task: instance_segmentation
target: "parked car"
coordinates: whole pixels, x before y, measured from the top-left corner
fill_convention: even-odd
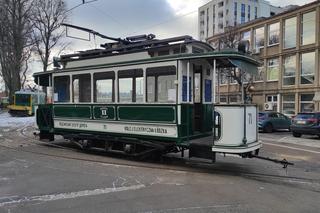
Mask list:
[[[291,119],[283,114],[277,112],[273,112],[269,111],[271,112],[259,112],[258,123],[259,130],[261,130],[265,132],[270,133],[276,130],[284,129],[288,129],[290,132]]]
[[[296,114],[295,115],[295,111],[291,110],[287,110],[283,111],[283,114],[288,117],[292,120],[293,120]]]
[[[298,113],[293,120],[291,127],[293,137],[301,137],[302,134],[313,135],[318,135],[320,138],[320,112],[316,112],[314,113]]]

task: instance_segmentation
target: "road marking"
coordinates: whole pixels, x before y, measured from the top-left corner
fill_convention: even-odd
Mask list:
[[[270,143],[264,142],[261,143],[268,145],[281,147],[295,150],[303,151],[317,154],[320,154],[320,153],[319,151],[315,151],[299,148],[293,147],[282,145]]]
[[[29,197],[25,196],[16,196],[4,197],[0,197],[0,207],[7,205],[17,204],[21,203],[38,201],[43,202],[53,201],[66,199],[70,199],[87,196],[92,196],[106,194],[110,193],[117,192],[140,189],[145,187],[145,185],[141,184],[137,185],[117,187],[96,189],[91,190],[87,190],[75,192],[62,193],[37,196],[33,196]]]

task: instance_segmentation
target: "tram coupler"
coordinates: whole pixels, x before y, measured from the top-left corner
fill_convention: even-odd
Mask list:
[[[251,157],[254,158],[256,158],[269,161],[276,163],[282,164],[284,169],[285,169],[289,166],[287,165],[292,165],[293,167],[294,163],[290,162],[289,162],[285,159],[281,160],[269,158],[270,157],[265,157],[257,155],[253,155],[252,153]]]

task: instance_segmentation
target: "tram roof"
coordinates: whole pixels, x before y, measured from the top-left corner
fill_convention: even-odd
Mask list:
[[[158,56],[150,58],[143,59],[137,60],[132,60],[110,63],[105,64],[93,65],[78,67],[59,69],[43,72],[39,72],[32,74],[35,78],[35,82],[44,80],[50,76],[54,73],[59,73],[79,71],[80,72],[92,69],[108,68],[112,67],[145,64],[157,62],[162,62],[180,60],[191,60],[189,61],[202,59],[207,60],[211,65],[214,59],[216,62],[216,67],[237,67],[242,70],[246,70],[253,74],[257,74],[258,72],[257,67],[261,65],[261,62],[257,59],[247,54],[242,53],[234,50],[223,50],[221,51],[214,51],[203,53],[188,53],[176,54],[164,56]]]

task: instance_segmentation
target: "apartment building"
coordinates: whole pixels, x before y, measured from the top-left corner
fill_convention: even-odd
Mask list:
[[[201,41],[205,41],[209,37],[213,36],[215,34],[224,32],[225,27],[231,26],[235,26],[261,17],[269,17],[283,11],[283,8],[276,7],[271,5],[268,1],[262,0],[213,0],[199,8],[198,26],[199,38]]]
[[[240,38],[249,40],[251,50],[255,56],[260,58],[263,64],[259,70],[259,75],[249,79],[255,89],[251,93],[253,102],[259,105],[260,110],[274,110],[288,114],[295,114],[299,112],[320,111],[320,38],[320,0],[295,8],[268,18],[261,18],[236,27],[236,32]],[[221,72],[219,79],[220,102],[235,102],[240,101],[239,86],[234,83],[231,77],[226,74]],[[209,43],[217,45],[224,34],[218,34],[207,39]]]

